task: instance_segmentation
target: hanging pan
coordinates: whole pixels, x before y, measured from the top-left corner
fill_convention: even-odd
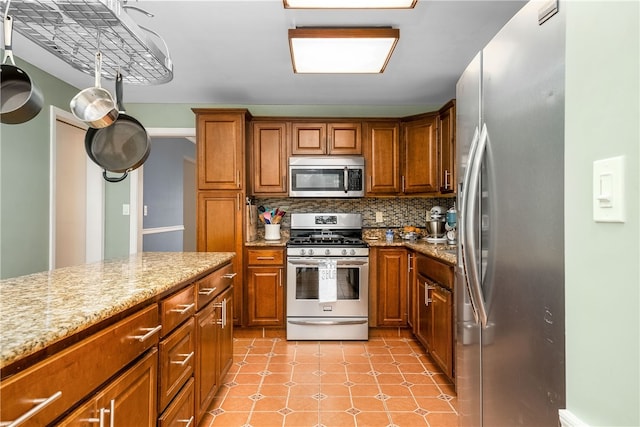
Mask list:
[[[100,86],[101,75],[102,59],[101,53],[98,51],[95,58],[95,87],[87,88],[78,93],[70,102],[70,109],[74,116],[85,123],[92,128],[104,128],[113,124],[118,116],[118,110],[110,92]]]
[[[116,98],[119,111],[118,119],[111,125],[101,129],[89,128],[85,136],[85,149],[92,161],[104,169],[103,176],[107,182],[119,182],[125,179],[129,172],[141,166],[148,157],[150,150],[150,139],[145,129],[140,122],[125,113],[122,101],[123,91],[122,75],[118,72],[116,79]],[[109,177],[106,172],[121,173],[120,177]]]
[[[0,122],[7,124],[18,124],[26,122],[32,119],[41,111],[43,104],[43,97],[41,92],[37,86],[32,82],[27,73],[15,65],[12,50],[12,34],[13,20],[12,16],[5,15],[4,22],[4,46],[5,50],[0,75]],[[6,63],[8,58],[12,64]]]

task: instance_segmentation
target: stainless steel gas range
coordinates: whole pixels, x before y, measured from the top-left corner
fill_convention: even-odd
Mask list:
[[[362,219],[360,214],[330,213],[291,214],[291,235],[287,247],[287,340],[368,340],[368,285],[369,251],[368,245],[362,240]]]

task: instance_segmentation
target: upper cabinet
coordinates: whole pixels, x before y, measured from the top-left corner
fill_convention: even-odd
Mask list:
[[[395,120],[387,121],[366,122],[364,126],[365,130],[365,158],[366,192],[369,195],[386,194],[396,194],[400,192],[400,126],[399,121]]]
[[[455,106],[455,100],[450,100],[439,112],[438,140],[439,150],[438,163],[439,185],[440,193],[450,193],[455,192],[456,179],[455,166],[456,159],[455,142],[455,119],[456,115]]]
[[[252,124],[250,172],[251,182],[250,194],[257,195],[287,196],[288,156],[289,134],[289,123],[284,121],[254,121]]]
[[[203,190],[245,190],[245,139],[246,127],[251,119],[246,109],[230,109],[226,110],[220,109],[192,109],[196,114],[196,123],[198,182],[198,189]]]
[[[291,146],[290,155],[362,155],[362,126],[360,122],[342,121],[331,122],[311,121],[293,121],[291,124]]]
[[[403,170],[401,181],[401,189],[404,194],[434,193],[438,192],[437,145],[437,127],[438,115],[430,113],[418,116],[402,123],[403,145],[403,156],[402,160]]]

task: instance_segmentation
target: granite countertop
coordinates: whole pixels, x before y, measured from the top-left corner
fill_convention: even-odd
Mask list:
[[[290,235],[290,230],[282,228],[280,232],[280,240],[266,240],[264,237],[264,227],[258,228],[257,239],[249,242],[245,242],[245,247],[255,247],[276,246],[285,247],[289,239]]]
[[[236,255],[231,252],[146,252],[124,258],[65,268],[8,279],[0,281],[0,369],[61,340],[71,336],[140,303],[152,299],[178,284],[207,273],[226,263]]]
[[[396,246],[409,248],[417,252],[437,259],[451,265],[457,265],[457,246],[445,244],[434,244],[422,239],[401,239],[396,235],[392,241],[387,241],[385,237],[385,229],[370,229],[364,231],[364,240],[368,243],[370,247],[392,247]]]

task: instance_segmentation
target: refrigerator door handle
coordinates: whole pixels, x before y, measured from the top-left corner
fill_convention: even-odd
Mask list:
[[[477,199],[478,189],[482,163],[484,158],[488,135],[486,124],[484,124],[478,140],[478,144],[467,168],[469,181],[467,183],[464,207],[464,238],[465,244],[463,248],[463,258],[469,289],[470,297],[480,325],[484,328],[487,324],[487,316],[478,269],[478,263],[476,247],[476,238],[474,226],[477,222],[473,202]]]
[[[466,210],[468,194],[467,190],[471,176],[471,169],[476,153],[479,137],[479,129],[476,125],[470,146],[466,168],[459,192],[461,196],[459,202],[460,215],[459,230],[459,235],[460,255],[461,259],[459,264],[462,269],[462,277],[464,280],[464,286],[468,292],[470,297],[470,301],[475,322],[478,323],[480,321],[474,295],[471,290],[471,285],[468,273],[469,269],[467,265],[468,261],[468,257],[466,253],[467,244],[465,231],[466,229],[465,224],[467,216]]]

